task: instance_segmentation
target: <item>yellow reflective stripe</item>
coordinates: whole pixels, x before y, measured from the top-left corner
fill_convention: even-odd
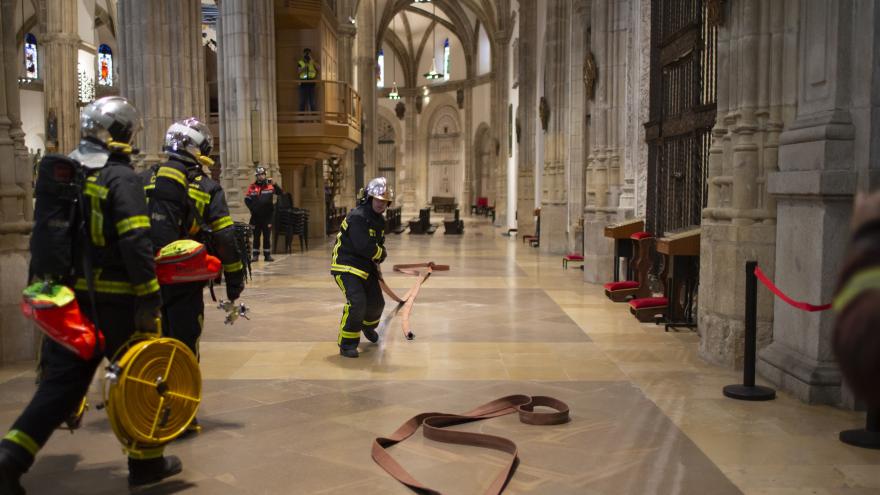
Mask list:
[[[134,229],[150,229],[150,221],[148,216],[144,215],[136,215],[117,222],[116,227],[117,232],[120,236]]]
[[[128,295],[136,295],[131,283],[126,282],[99,280],[94,281],[95,290],[98,292],[113,294]],[[76,290],[85,291],[89,290],[87,281],[83,278],[78,278],[74,287]]]
[[[160,167],[156,175],[158,177],[162,177],[170,179],[176,181],[184,187],[188,187],[187,186],[186,176],[180,171],[171,167]]]
[[[208,204],[211,198],[209,194],[202,191],[195,187],[190,186],[188,190],[188,195],[197,202],[200,203]]]
[[[840,312],[855,299],[864,292],[870,290],[876,290],[880,289],[880,267],[873,267],[875,268],[865,269],[853,275],[833,301],[833,308],[835,312]]]
[[[340,334],[341,338],[358,339],[360,336],[360,332],[350,332],[342,330],[341,329]]]
[[[381,258],[383,250],[381,246],[377,245],[377,250],[373,257],[372,258],[373,260],[377,260]]]
[[[370,326],[374,325],[377,325],[380,321],[380,319],[378,319],[374,321],[367,321],[365,320],[361,322],[363,323],[361,324]]]
[[[228,264],[223,264],[223,270],[226,272],[233,272],[238,271],[243,269],[243,265],[241,261],[236,261],[236,262]]]
[[[103,232],[103,222],[104,218],[102,209],[101,208],[101,199],[95,195],[90,198],[90,232],[93,244],[96,246],[103,246],[106,244]]]
[[[39,444],[28,434],[20,430],[11,430],[2,438],[20,446],[29,452],[32,456],[36,456],[40,448]]]
[[[370,228],[371,229],[368,229],[369,234],[371,237],[376,235],[376,231],[374,229]]]
[[[233,221],[230,216],[225,216],[216,220],[210,224],[211,229],[215,232],[225,228],[233,225]]]
[[[149,191],[155,188],[155,185],[153,184],[148,184],[150,185],[145,185],[144,188],[145,191]]]
[[[341,279],[341,275],[336,275],[334,278],[337,283],[337,284],[341,290],[342,290],[343,294],[347,296],[345,287]]]
[[[93,182],[87,181],[85,184],[83,191],[84,194],[91,197],[95,197],[99,199],[106,199],[109,193],[109,189],[107,187],[99,185]],[[96,176],[93,180],[97,180]],[[89,178],[90,180],[93,178]]]
[[[333,248],[331,264],[336,264],[337,259],[338,251],[341,245],[341,238],[342,232],[340,231],[337,235],[337,240]]]
[[[370,276],[367,272],[348,265],[331,264],[331,271],[334,271],[350,273],[355,275],[366,280]]]
[[[147,449],[129,449],[125,448],[123,449],[127,454],[131,458],[141,460],[158,458],[163,456],[164,450],[164,446],[155,448]]]
[[[143,296],[159,291],[159,284],[157,279],[153,277],[153,279],[147,282],[141,284],[133,285],[132,289],[135,295],[139,296]]]
[[[341,224],[341,230],[347,230],[348,226],[347,219],[344,219]]]

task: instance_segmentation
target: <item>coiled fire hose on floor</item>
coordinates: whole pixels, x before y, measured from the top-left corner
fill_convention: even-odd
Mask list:
[[[105,376],[104,402],[112,429],[126,451],[133,456],[161,447],[183,433],[196,415],[201,398],[201,376],[197,359],[186,345],[172,338],[149,338],[135,342],[121,354],[121,358],[110,365]]]
[[[432,262],[426,263],[406,264],[393,265],[393,271],[405,274],[418,276],[419,278],[415,284],[402,298],[396,295],[385,282],[380,270],[379,273],[379,280],[380,286],[386,294],[402,306],[400,313],[402,319],[401,326],[405,337],[409,340],[413,340],[415,336],[410,327],[409,317],[411,313],[413,305],[421,286],[431,275],[435,271],[446,271],[450,270],[450,265],[439,265]]]

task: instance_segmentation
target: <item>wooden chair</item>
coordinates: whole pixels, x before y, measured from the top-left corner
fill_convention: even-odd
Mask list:
[[[634,276],[634,280],[611,282],[604,284],[605,293],[608,298],[615,302],[625,302],[630,299],[647,297],[651,295],[647,282],[648,273],[651,267],[652,261],[651,257],[654,249],[656,239],[650,232],[635,232],[629,237],[633,242],[634,252],[630,262]]]

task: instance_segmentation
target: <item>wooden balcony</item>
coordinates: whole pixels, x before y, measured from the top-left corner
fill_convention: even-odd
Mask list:
[[[278,139],[279,159],[280,165],[310,165],[316,160],[326,159],[357,147],[361,141],[361,129],[362,107],[360,97],[351,85],[343,82],[322,80],[310,81],[314,86],[316,108],[312,111],[303,111],[300,102],[301,93],[299,80],[279,80],[277,95]]]

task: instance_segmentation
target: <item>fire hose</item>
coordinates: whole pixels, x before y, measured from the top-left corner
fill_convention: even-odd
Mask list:
[[[411,329],[409,319],[415,299],[418,294],[422,284],[429,278],[434,271],[446,271],[450,270],[450,265],[438,265],[431,261],[426,263],[406,264],[393,265],[393,271],[409,275],[419,276],[419,278],[414,285],[402,298],[396,295],[386,283],[382,274],[379,270],[379,280],[380,286],[385,293],[394,300],[402,307],[400,313],[402,320],[401,325],[403,333],[407,340],[413,340],[415,336]]]
[[[122,357],[108,366],[105,377],[104,402],[112,429],[126,451],[132,455],[161,447],[183,433],[196,415],[201,399],[201,378],[198,361],[188,347],[179,341],[171,338],[149,338],[135,342],[120,352]]]

